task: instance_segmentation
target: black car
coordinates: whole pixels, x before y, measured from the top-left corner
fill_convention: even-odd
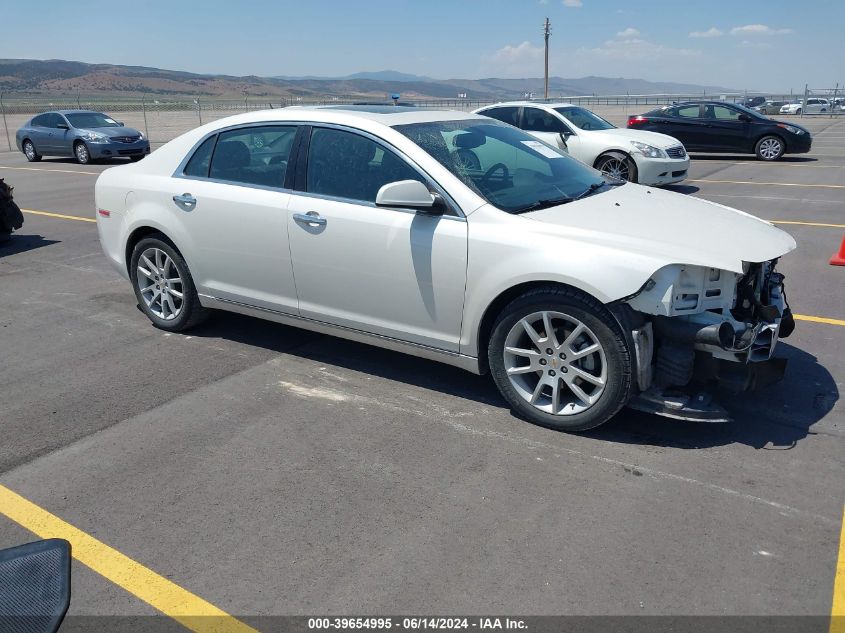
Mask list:
[[[742,105],[748,108],[753,108],[762,104],[766,102],[766,98],[762,96],[757,96],[755,97],[751,97],[747,98],[741,102],[741,106]]]
[[[627,128],[649,130],[673,136],[682,142],[688,152],[755,153],[760,160],[773,161],[779,159],[784,153],[805,153],[811,150],[812,137],[807,129],[795,124],[773,120],[740,105],[718,101],[676,103],[639,115],[631,116],[628,121]]]

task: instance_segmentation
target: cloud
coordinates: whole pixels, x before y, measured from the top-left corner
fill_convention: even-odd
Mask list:
[[[496,63],[511,65],[524,63],[533,61],[543,56],[543,48],[535,46],[528,41],[525,41],[516,46],[507,45],[497,50],[494,54],[490,56],[489,61]]]
[[[715,27],[711,27],[711,28],[705,31],[694,31],[689,33],[689,37],[694,38],[712,38],[721,37],[723,34],[723,32]]]
[[[547,5],[549,1],[550,0],[539,0],[539,4],[543,5]]]
[[[748,25],[731,28],[730,34],[733,35],[781,35],[792,33],[792,29],[786,28],[773,28],[767,25],[759,24],[752,24]]]
[[[680,57],[694,57],[702,54],[697,50],[671,47],[650,41],[642,37],[637,29],[629,27],[618,33],[614,39],[605,41],[601,47],[591,48],[579,48],[576,53],[583,56],[592,56],[599,58],[625,59],[627,62],[652,60],[667,56]]]
[[[631,27],[629,27],[624,30],[617,33],[617,37],[625,39],[632,38],[640,36],[640,32],[636,29]]]
[[[582,1],[583,0],[563,0],[562,4],[566,7],[573,8],[579,8],[583,6]]]

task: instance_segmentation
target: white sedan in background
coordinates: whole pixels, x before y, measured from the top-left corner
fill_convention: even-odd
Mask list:
[[[95,185],[99,238],[109,262],[132,284],[139,306],[157,328],[177,332],[198,324],[213,309],[233,311],[441,361],[479,374],[489,372],[506,401],[526,419],[560,430],[584,430],[608,421],[625,404],[676,418],[699,419],[708,409],[696,396],[688,408],[679,392],[701,368],[712,381],[724,376],[736,390],[779,377],[783,365],[770,357],[779,336],[787,336],[792,326],[775,262],[796,246],[789,234],[753,216],[703,200],[604,178],[602,174],[511,125],[469,113],[413,108],[349,106],[258,111],[215,121],[171,141],[140,162],[103,171]]]
[[[511,102],[484,107],[474,112],[514,125],[543,141],[568,153],[579,160],[614,178],[650,185],[665,185],[680,182],[688,176],[689,158],[682,143],[671,136],[649,131],[619,128],[587,109],[567,103]]]
[[[793,114],[797,115],[804,114],[813,114],[824,113],[830,111],[831,105],[829,99],[819,98],[807,98],[806,102],[800,101],[783,105],[780,110],[780,114]]]

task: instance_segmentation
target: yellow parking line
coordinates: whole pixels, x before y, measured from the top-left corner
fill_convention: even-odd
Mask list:
[[[53,169],[26,167],[20,167],[0,166],[0,169],[13,170],[35,171],[50,172],[54,172],[79,175],[77,174],[88,175],[92,175],[96,176],[100,175],[100,172],[91,172],[71,170]]]
[[[196,633],[257,633],[256,630],[211,604],[38,506],[0,484],[0,513],[42,538],[64,538],[71,543],[74,558],[115,584]]]
[[[845,185],[819,184],[809,184],[787,183],[769,182],[747,181],[720,180],[700,179],[689,179],[685,182],[698,182],[707,183],[730,184],[756,185],[765,186],[799,187],[820,188],[845,189]]]
[[[96,223],[96,219],[77,216],[54,213],[50,212],[26,209],[20,209],[25,213],[38,215],[62,219],[75,220],[79,221]]]
[[[845,224],[813,223],[815,222],[790,221],[775,220],[771,221],[772,224],[795,225],[799,225],[819,227],[830,228],[841,228],[845,229]]]
[[[830,325],[841,326],[845,327],[845,320],[834,319],[830,318],[823,317],[819,317],[808,315],[794,314],[793,316],[796,320],[826,324]]]
[[[837,565],[834,580],[834,586],[831,612],[830,633],[845,633],[845,511],[843,511],[843,522],[840,537]]]

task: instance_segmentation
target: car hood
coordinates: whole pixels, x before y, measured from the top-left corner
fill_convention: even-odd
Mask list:
[[[648,144],[663,149],[676,146],[681,145],[680,141],[673,137],[668,135],[650,131],[622,128],[613,128],[613,129],[590,131],[579,131],[590,134],[592,138],[604,137],[608,143],[615,144],[625,144],[631,141],[635,141]]]
[[[544,230],[583,241],[590,241],[616,249],[658,258],[669,264],[696,265],[743,273],[743,262],[764,262],[781,256],[796,248],[796,242],[789,234],[754,216],[719,204],[680,194],[629,183],[570,203],[529,213],[522,216],[545,224]]]
[[[85,128],[86,131],[91,131],[108,136],[110,138],[129,136],[140,136],[140,131],[125,126],[123,127],[107,127]]]

